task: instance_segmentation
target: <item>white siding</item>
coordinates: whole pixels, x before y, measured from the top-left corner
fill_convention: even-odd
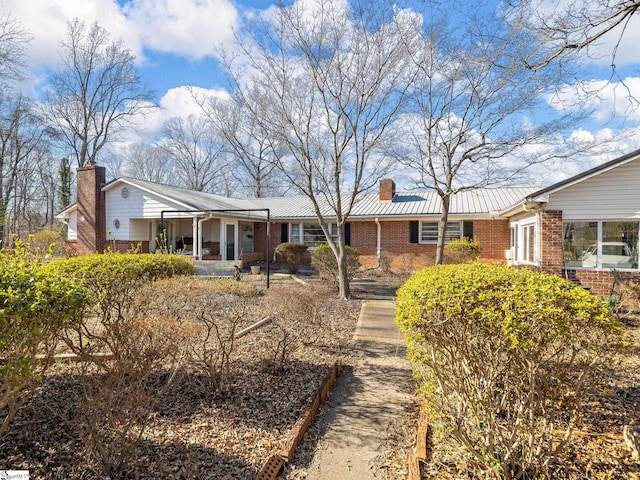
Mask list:
[[[153,220],[137,220],[133,219],[135,220],[130,220],[129,233],[130,237],[129,239],[133,241],[145,241],[150,240],[149,235],[149,224]],[[155,222],[153,222],[154,226],[154,233],[155,231]]]
[[[576,220],[619,219],[640,218],[640,160],[636,160],[602,173],[572,186],[567,187],[556,193],[551,194],[546,209],[563,211],[563,220]]]
[[[68,232],[67,239],[70,240],[77,240],[77,212],[73,211],[75,212],[73,212],[69,214],[68,223]]]
[[[107,237],[119,240],[149,240],[148,221],[152,219],[159,219],[162,210],[179,209],[184,208],[130,185],[122,185],[106,191],[106,230],[112,234]],[[129,191],[128,198],[122,198],[122,190],[126,187]],[[132,219],[150,219],[146,221],[132,222]],[[115,220],[119,221],[119,228],[115,228]]]

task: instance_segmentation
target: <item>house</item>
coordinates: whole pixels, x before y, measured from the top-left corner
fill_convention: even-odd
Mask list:
[[[624,279],[640,278],[638,266],[640,207],[640,150],[545,188],[487,188],[457,193],[452,199],[446,240],[464,237],[475,237],[482,247],[482,258],[491,261],[507,261],[519,266],[532,266],[561,275],[591,288],[594,293],[608,295],[613,281],[613,269],[619,270]],[[300,242],[312,246],[326,241],[310,202],[306,197],[243,199],[230,198],[123,177],[106,182],[104,168],[90,164],[77,170],[77,202],[58,215],[68,226],[68,247],[80,253],[103,251],[108,245],[121,252],[138,243],[143,252],[155,251],[163,240],[169,248],[200,259],[262,261],[282,242]],[[363,264],[374,264],[382,251],[397,255],[434,253],[441,202],[435,191],[397,192],[393,179],[380,180],[379,192],[360,195],[346,226],[346,242],[360,251]],[[330,222],[330,210],[321,204]]]
[[[613,282],[614,270],[618,270],[622,279],[640,281],[640,272],[638,266],[640,211],[640,149],[528,195],[519,202],[500,212],[500,218],[509,218],[510,234],[510,249],[508,255],[516,265],[535,265],[546,271],[554,272],[582,285],[590,287],[592,292],[601,295],[609,295]]]

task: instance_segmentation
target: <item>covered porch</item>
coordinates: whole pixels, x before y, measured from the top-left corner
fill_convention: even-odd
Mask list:
[[[241,217],[221,214],[217,212],[188,212],[164,211],[156,224],[154,240],[150,240],[150,252],[159,249],[190,256],[197,260],[222,261],[235,261],[240,260],[246,263],[262,261],[266,260],[266,248],[269,231],[267,216],[259,212],[249,212]]]

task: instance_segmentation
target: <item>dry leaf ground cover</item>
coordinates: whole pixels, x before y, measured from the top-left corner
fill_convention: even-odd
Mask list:
[[[281,311],[290,307],[296,289],[302,288],[326,299],[317,303],[317,313],[298,335],[286,325],[286,315],[279,315],[278,320],[239,339],[236,344],[228,391],[212,395],[207,389],[207,380],[197,373],[181,369],[174,371],[161,370],[154,372],[139,390],[156,396],[152,411],[138,447],[118,475],[122,478],[252,479],[271,452],[277,448],[335,361],[349,362],[348,342],[352,337],[360,307],[360,301],[337,301],[326,290],[312,286],[302,287],[293,285],[283,285],[277,299],[262,304],[238,326],[243,328],[270,313],[264,310],[270,308]],[[105,478],[99,452],[88,446],[89,431],[84,421],[87,405],[83,400],[88,372],[73,364],[59,364],[52,367],[31,398],[18,413],[8,434],[0,438],[0,469],[28,469],[33,479],[92,479]],[[277,356],[281,348],[286,348],[286,359]],[[170,388],[161,388],[173,374]]]
[[[600,389],[591,392],[586,400],[582,422],[572,437],[571,444],[567,447],[562,463],[554,466],[546,478],[562,480],[622,479],[640,480],[640,462],[633,459],[622,438],[622,432],[624,425],[640,425],[640,312],[621,314],[624,332],[631,346],[627,351],[617,357],[604,374]],[[415,442],[418,414],[418,405],[411,411],[389,428],[380,464],[387,470],[389,479],[407,478],[406,462]],[[442,438],[430,437],[430,461],[422,466],[423,479],[449,479],[454,480],[484,478],[475,474],[473,464],[460,465],[459,447]]]

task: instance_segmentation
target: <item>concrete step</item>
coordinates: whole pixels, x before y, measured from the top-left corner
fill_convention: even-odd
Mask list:
[[[233,277],[236,275],[236,267],[242,268],[242,263],[240,260],[234,261],[219,261],[195,260],[196,274],[198,276]]]

